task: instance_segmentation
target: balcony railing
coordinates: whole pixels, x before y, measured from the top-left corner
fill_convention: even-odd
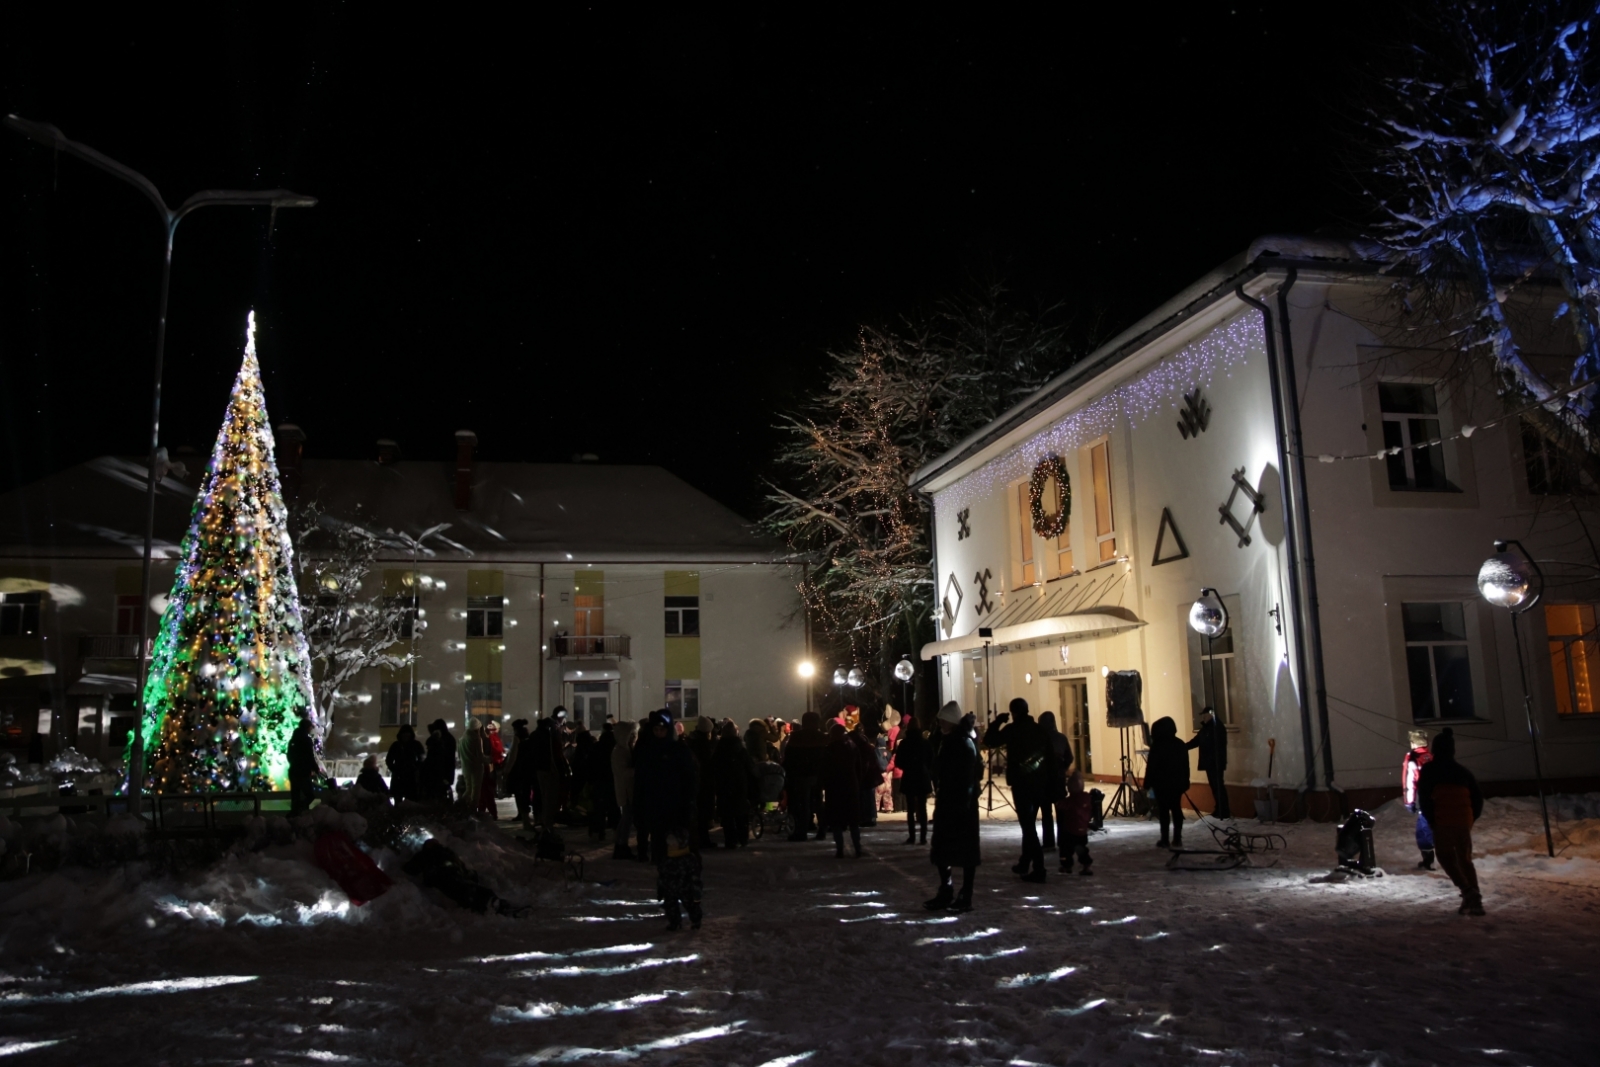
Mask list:
[[[558,635],[548,639],[548,658],[603,657],[630,657],[630,636],[609,634],[588,636]]]
[[[139,635],[101,635],[83,635],[80,639],[80,656],[85,659],[137,659],[138,653]],[[148,658],[150,646],[147,642],[146,653]]]

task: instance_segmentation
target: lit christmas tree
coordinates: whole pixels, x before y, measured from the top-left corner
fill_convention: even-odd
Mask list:
[[[302,714],[314,714],[308,649],[293,570],[293,556],[256,352],[252,311],[242,365],[232,390],[225,419],[196,500],[189,529],[180,550],[180,562],[154,647],[145,692],[142,741],[149,758],[148,789],[160,793],[280,789],[286,787],[288,741]]]

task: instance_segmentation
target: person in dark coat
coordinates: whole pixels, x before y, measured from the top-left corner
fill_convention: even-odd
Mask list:
[[[517,820],[525,825],[530,821],[533,790],[536,772],[531,733],[528,729],[527,719],[520,718],[512,722],[512,741],[505,767],[506,786],[516,805]]]
[[[549,717],[540,720],[530,738],[530,747],[533,758],[533,767],[538,794],[539,818],[542,830],[547,833],[554,832],[561,805],[561,795],[567,781],[568,771],[563,730],[567,714],[565,707],[557,705]]]
[[[1481,815],[1484,797],[1474,775],[1456,760],[1456,742],[1452,728],[1447,727],[1432,740],[1432,759],[1421,768],[1417,784],[1418,803],[1432,830],[1436,858],[1461,893],[1460,914],[1482,917],[1485,913],[1472,856],[1471,827]]]
[[[905,844],[917,844],[920,826],[920,843],[926,844],[928,829],[927,800],[932,791],[932,747],[922,733],[913,715],[908,712],[902,714],[896,746],[893,756],[894,766],[899,773],[900,788],[906,804],[908,835]]]
[[[369,755],[364,759],[362,768],[356,779],[355,784],[365,790],[378,796],[390,799],[391,793],[389,785],[385,782],[378,770],[378,759],[376,755]]]
[[[1045,734],[1055,758],[1055,772],[1050,783],[1050,795],[1044,807],[1042,848],[1048,852],[1054,848],[1066,818],[1064,806],[1067,798],[1067,779],[1072,769],[1074,759],[1069,740],[1058,730],[1055,714],[1048,711],[1040,714],[1039,723]],[[1053,821],[1055,825],[1055,832],[1051,832]]]
[[[688,732],[686,739],[689,750],[695,759],[699,769],[699,790],[696,800],[696,821],[693,827],[696,849],[714,849],[716,846],[710,835],[715,805],[715,783],[711,768],[711,757],[716,741],[713,731],[715,724],[709,716],[701,716],[696,720],[693,730]]]
[[[1153,793],[1160,829],[1158,847],[1169,848],[1169,822],[1171,827],[1170,848],[1181,848],[1184,819],[1181,808],[1182,798],[1190,783],[1189,762],[1186,744],[1177,735],[1176,722],[1170,717],[1164,716],[1143,730],[1148,748],[1145,784]]]
[[[859,826],[875,827],[877,822],[877,792],[883,781],[884,766],[878,753],[877,743],[881,728],[877,723],[863,719],[847,735],[857,752],[860,806]]]
[[[789,807],[794,821],[794,830],[788,840],[795,841],[807,840],[813,824],[814,801],[822,771],[822,762],[827,740],[820,728],[820,717],[816,712],[808,711],[802,716],[800,728],[793,732],[783,750],[783,758]],[[818,825],[819,840],[824,834],[823,827]]]
[[[843,856],[843,832],[849,831],[855,856],[862,856],[860,833],[861,755],[859,746],[851,738],[842,724],[835,722],[830,726],[827,746],[824,752],[824,821],[834,840],[837,858]]]
[[[1214,800],[1213,817],[1220,819],[1232,818],[1228,794],[1223,779],[1227,764],[1227,731],[1218,721],[1213,708],[1207,707],[1202,710],[1200,727],[1195,737],[1186,743],[1186,749],[1198,749],[1198,768],[1206,775]]]
[[[426,800],[436,802],[448,800],[456,777],[457,741],[450,733],[446,722],[441,718],[430,723],[423,770],[423,786]]]
[[[674,829],[693,825],[693,810],[699,787],[699,768],[685,741],[674,737],[672,714],[664,708],[651,713],[649,730],[639,737],[633,749],[635,805],[637,820],[642,830],[648,831],[650,859],[658,864],[665,860],[667,844],[666,835]]]
[[[930,859],[939,872],[940,886],[935,897],[924,903],[929,910],[971,910],[975,869],[982,861],[979,828],[979,791],[983,770],[976,743],[975,721],[971,715],[963,716],[957,703],[950,700],[937,714],[940,736],[934,764],[934,781],[937,788]],[[963,869],[963,884],[958,895],[953,890],[952,877],[955,866]]]
[[[313,796],[314,782],[321,769],[316,753],[312,732],[312,725],[309,717],[302,716],[287,745],[288,776],[290,784],[291,804],[291,815],[301,814],[309,809]]]
[[[591,804],[589,829],[591,838],[603,842],[607,828],[616,824],[617,808],[611,758],[616,743],[613,724],[607,721],[603,726],[599,737],[589,749],[587,779]]]
[[[417,800],[422,798],[421,785],[423,763],[426,755],[424,747],[416,738],[414,728],[408,724],[401,726],[385,757],[385,764],[390,773],[390,791],[394,801],[398,803],[403,800]]]
[[[1000,714],[984,733],[984,748],[1004,747],[1006,751],[1006,778],[1022,830],[1023,854],[1013,870],[1029,882],[1045,882],[1044,849],[1038,835],[1037,823],[1041,812],[1050,810],[1053,784],[1057,774],[1055,753],[1043,728],[1032,719],[1026,700],[1018,698],[1011,700],[1009,712]]]
[[[717,741],[711,756],[711,775],[724,834],[724,846],[730,849],[744,847],[749,841],[750,790],[757,773],[755,763],[732,721],[723,724],[721,736]]]

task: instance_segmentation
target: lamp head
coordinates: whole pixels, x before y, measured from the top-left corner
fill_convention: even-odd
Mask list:
[[[1489,603],[1516,612],[1528,610],[1536,603],[1542,592],[1542,574],[1517,541],[1496,541],[1496,554],[1483,562],[1478,573],[1477,582],[1480,593]]]
[[[914,666],[907,657],[903,657],[895,666],[893,671],[895,678],[902,682],[909,682],[914,674]]]
[[[803,661],[797,666],[797,671],[800,677],[808,679],[814,676],[815,672],[815,667],[813,663],[809,661]]]
[[[1189,627],[1202,636],[1213,639],[1222,635],[1228,629],[1229,621],[1226,609],[1215,589],[1209,587],[1202,590],[1200,596],[1191,607],[1188,617]]]
[[[832,680],[832,684],[836,686],[842,686],[846,684],[846,675],[843,667],[837,667],[833,673]]]
[[[858,668],[853,668],[850,669],[846,678],[847,684],[853,687],[861,687],[864,683],[864,673]]]

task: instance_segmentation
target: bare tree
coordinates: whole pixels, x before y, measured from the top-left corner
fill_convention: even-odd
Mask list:
[[[860,664],[892,661],[900,641],[911,643],[928,630],[933,597],[927,503],[908,487],[912,473],[1041,385],[1071,361],[1064,328],[1010,307],[998,285],[985,288],[975,298],[946,304],[891,329],[862,328],[855,346],[830,353],[832,369],[826,385],[805,410],[784,420],[790,439],[777,456],[781,475],[772,485],[764,528],[786,539],[795,552],[816,562],[801,590],[823,646]]]
[[[1533,405],[1523,418],[1600,485],[1600,440],[1595,401],[1600,389],[1600,233],[1597,229],[1600,187],[1600,98],[1595,94],[1591,35],[1600,4],[1563,2],[1508,4],[1458,0],[1441,4],[1436,16],[1444,38],[1432,47],[1416,46],[1408,72],[1385,80],[1385,100],[1370,110],[1367,123],[1378,157],[1373,189],[1383,216],[1375,236],[1388,254],[1405,325],[1423,342],[1489,361],[1508,408]],[[1551,382],[1527,360],[1511,321],[1525,287],[1555,283],[1565,292],[1555,316],[1567,320],[1578,352],[1568,382]]]

